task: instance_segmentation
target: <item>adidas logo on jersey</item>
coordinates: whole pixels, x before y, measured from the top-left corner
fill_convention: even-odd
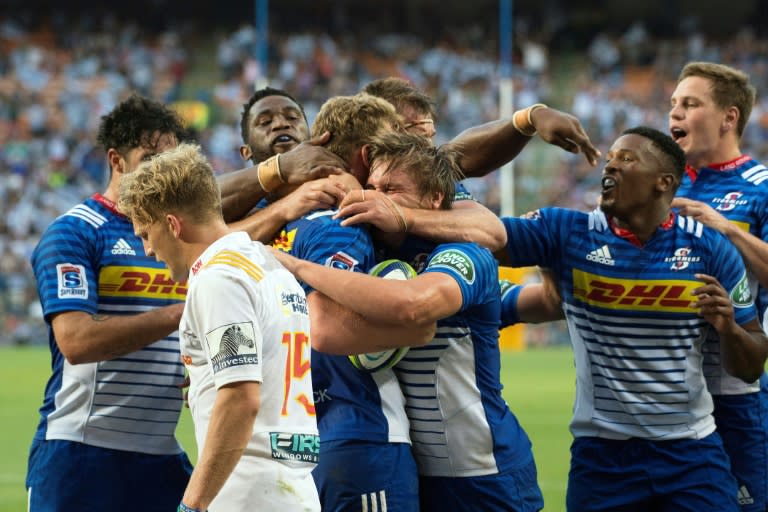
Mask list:
[[[135,256],[136,254],[135,250],[121,237],[114,245],[111,251],[112,255],[128,255]]]
[[[611,255],[610,251],[607,245],[603,245],[603,246],[588,253],[586,259],[593,262],[600,263],[605,265],[614,266],[615,262]]]
[[[754,504],[754,500],[745,485],[742,485],[738,491],[738,499],[739,505],[749,505]]]

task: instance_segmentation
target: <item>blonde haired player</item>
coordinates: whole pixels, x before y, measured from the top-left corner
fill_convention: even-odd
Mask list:
[[[184,144],[152,159],[124,179],[120,189],[119,208],[131,218],[137,235],[143,239],[147,253],[166,263],[175,281],[189,279],[187,301],[180,325],[182,358],[190,374],[189,400],[200,456],[178,510],[241,511],[279,507],[283,510],[320,511],[320,505],[311,475],[319,450],[310,371],[309,321],[305,294],[299,284],[260,243],[251,241],[245,232],[230,232],[222,218],[220,194],[210,166],[197,145]]]

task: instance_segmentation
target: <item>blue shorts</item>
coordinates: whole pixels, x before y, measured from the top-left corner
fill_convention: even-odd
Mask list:
[[[738,512],[736,483],[731,473],[728,459],[719,436],[714,433],[700,440],[689,439],[665,441],[653,441],[641,439],[611,440],[588,437],[574,439],[571,448],[571,463],[566,500],[568,512],[606,511],[617,512]]]
[[[35,440],[30,450],[26,484],[30,497],[29,512],[49,512],[66,511],[91,512],[115,511],[134,512],[138,510],[160,512],[175,511],[182,497],[193,468],[186,454],[168,455],[154,455],[101,448],[80,443],[60,440],[43,441]]]
[[[419,512],[418,491],[418,477],[416,464],[411,452],[410,445],[406,443],[381,443],[362,441],[321,441],[320,446],[319,463],[312,473],[318,492],[323,512],[399,511],[408,512]]]
[[[421,512],[451,511],[456,512],[475,512],[479,510],[521,512],[533,512],[542,510],[544,504],[542,495],[537,482],[537,472],[535,463],[532,459],[529,463],[519,468],[492,475],[473,477],[420,477]]]
[[[741,512],[765,512],[768,506],[768,383],[764,373],[761,379],[761,392],[742,395],[717,395],[713,397],[715,407],[714,414],[718,432],[723,440],[724,447],[730,459],[732,472],[737,481],[739,492],[738,496]]]

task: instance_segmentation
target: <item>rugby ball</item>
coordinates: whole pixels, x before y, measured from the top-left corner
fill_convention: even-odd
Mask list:
[[[391,368],[405,356],[410,347],[402,347],[383,351],[348,356],[352,364],[359,370],[366,372],[371,373]],[[385,279],[404,280],[409,279],[416,276],[416,272],[408,263],[395,259],[391,259],[382,262],[374,266],[369,272],[370,275],[377,276]]]

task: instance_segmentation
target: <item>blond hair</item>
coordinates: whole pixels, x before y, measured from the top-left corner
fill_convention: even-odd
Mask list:
[[[391,132],[373,138],[368,147],[368,156],[371,167],[377,161],[386,164],[384,174],[396,169],[405,172],[416,184],[421,197],[434,198],[442,193],[443,197],[440,205],[440,209],[450,209],[455,193],[455,183],[464,177],[459,164],[460,153],[455,149],[445,146],[438,148],[434,146],[430,140],[420,135],[403,132]]]
[[[210,164],[203,154],[199,145],[184,143],[172,149],[156,155],[149,160],[139,165],[136,170],[124,176],[119,187],[118,209],[133,221],[143,224],[151,224],[161,219],[168,213],[184,213],[196,222],[205,222],[222,215],[220,192]]]
[[[385,100],[363,93],[352,96],[339,96],[328,99],[322,106],[316,117],[312,127],[312,137],[318,136],[327,131],[331,133],[331,138],[326,148],[346,161],[349,161],[354,151],[366,144],[375,136],[385,131],[398,129],[399,117],[396,112],[394,106]]]
[[[740,114],[737,126],[737,135],[741,137],[751,113],[756,97],[756,89],[750,82],[750,76],[735,68],[721,64],[709,62],[689,62],[682,70],[678,78],[678,83],[687,77],[700,77],[709,80],[711,84],[712,96],[715,102],[720,108],[725,109],[734,106],[738,108]]]

